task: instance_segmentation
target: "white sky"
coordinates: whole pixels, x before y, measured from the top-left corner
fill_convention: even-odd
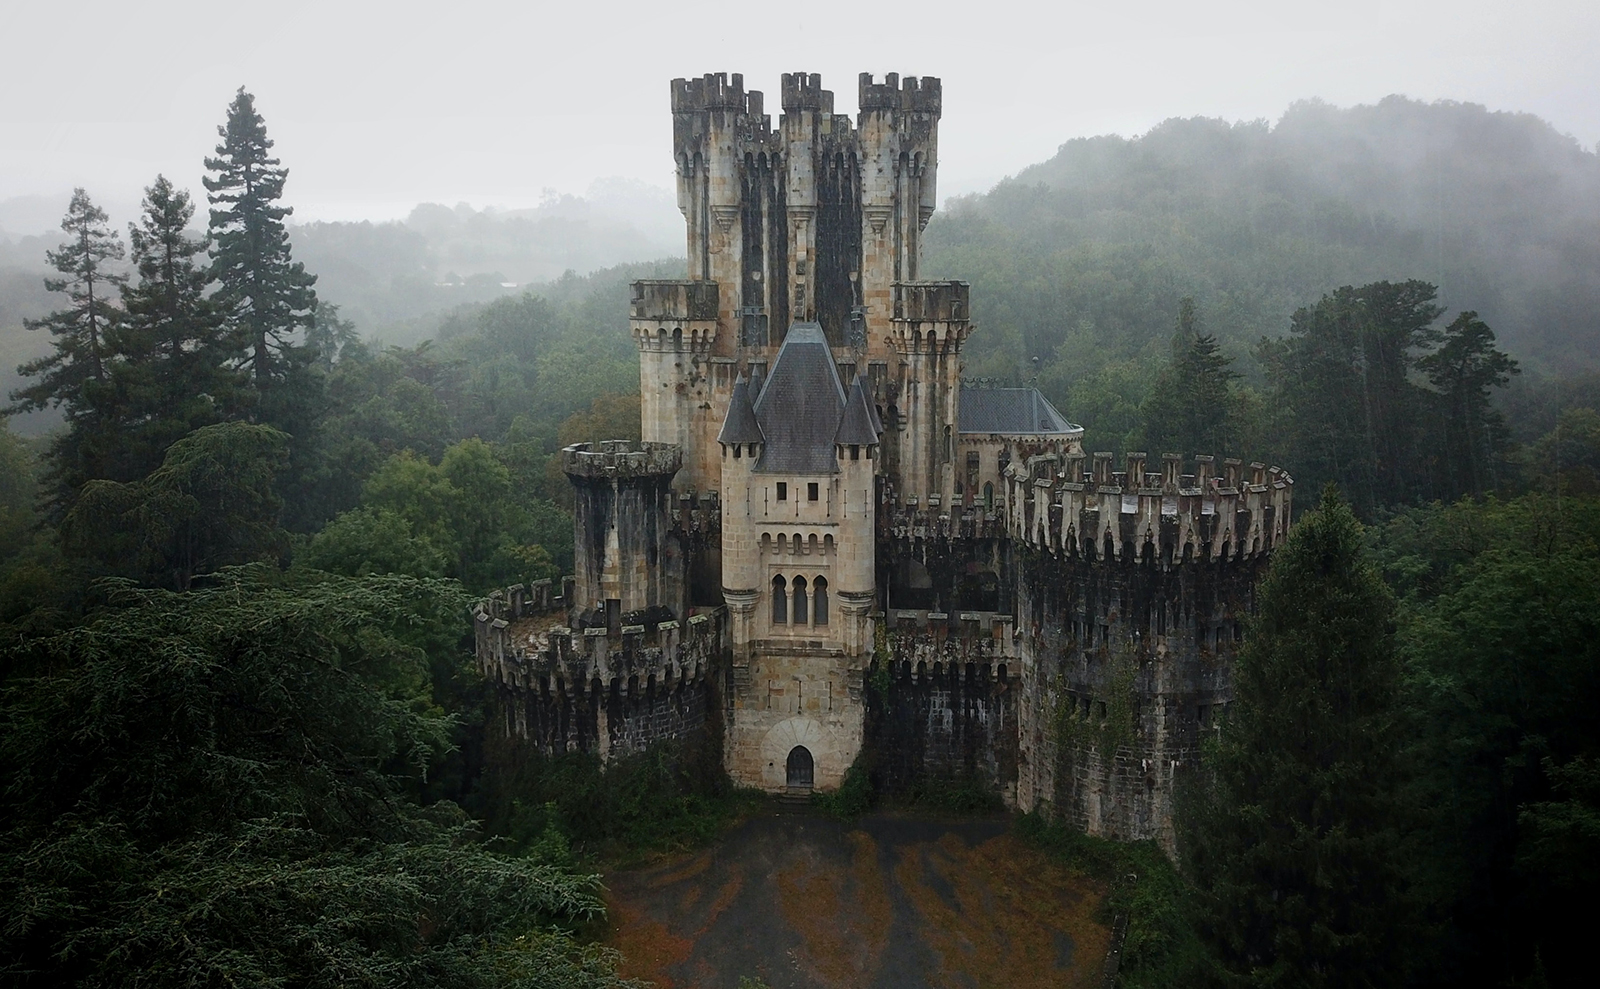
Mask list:
[[[0,201],[28,194],[60,195],[79,184],[107,203],[131,205],[159,171],[200,194],[201,158],[213,148],[226,105],[241,83],[251,90],[291,174],[287,195],[301,219],[396,218],[420,201],[516,207],[536,204],[545,188],[581,194],[595,178],[621,176],[667,187],[671,176],[668,79],[714,71],[741,72],[775,115],[782,71],[821,72],[842,112],[854,112],[858,71],[941,76],[944,82],[940,190],[943,195],[975,191],[1046,157],[1068,138],[1108,132],[1135,134],[1172,115],[1277,119],[1292,100],[1316,96],[1341,105],[1374,101],[1392,93],[1535,112],[1592,148],[1600,138],[1600,4],[1593,0],[1258,2],[917,2],[701,3],[463,2],[430,4],[284,0],[275,4],[220,4],[213,0],[0,0]]]

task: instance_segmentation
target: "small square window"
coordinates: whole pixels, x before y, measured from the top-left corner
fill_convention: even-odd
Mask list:
[[[777,482],[776,487],[776,501],[787,501],[787,482]]]
[[[808,501],[817,501],[819,498],[819,484],[816,482],[809,482],[807,488]]]

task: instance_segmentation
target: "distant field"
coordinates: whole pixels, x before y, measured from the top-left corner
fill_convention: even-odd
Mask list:
[[[747,821],[710,849],[646,869],[608,874],[611,943],[624,954],[623,975],[653,981],[663,989],[736,986],[741,976],[759,977],[774,989],[912,989],[916,987],[1063,987],[1099,985],[1110,932],[1094,918],[1103,892],[1011,835],[1007,820],[941,820],[879,814],[854,826],[810,816],[766,816]]]

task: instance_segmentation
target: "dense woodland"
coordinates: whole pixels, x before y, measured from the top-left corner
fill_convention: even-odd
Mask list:
[[[0,271],[0,316],[27,342],[9,412],[59,417],[44,436],[0,432],[0,757],[6,815],[0,826],[0,973],[22,985],[616,985],[612,958],[592,944],[603,858],[704,840],[741,801],[705,754],[660,752],[603,773],[582,758],[485,774],[481,690],[465,643],[467,602],[491,588],[566,572],[573,552],[567,487],[551,456],[565,442],[638,434],[637,363],[626,322],[629,280],[677,274],[681,261],[627,263],[524,290],[502,290],[517,235],[455,211],[420,208],[406,224],[290,226],[281,164],[248,92],[228,110],[201,196],[156,177],[125,238],[83,189],[68,203],[60,239],[36,243],[48,282]],[[1070,141],[1054,159],[952,207],[930,225],[929,267],[974,283],[970,376],[1037,384],[1104,449],[1231,453],[1279,462],[1295,475],[1304,514],[1274,563],[1236,670],[1238,702],[1184,796],[1178,861],[1069,834],[1040,816],[1023,830],[1111,883],[1108,909],[1128,919],[1121,981],[1128,985],[1570,985],[1583,975],[1584,898],[1600,875],[1600,376],[1600,160],[1530,117],[1394,99],[1355,111],[1300,104],[1275,125],[1174,120],[1139,138]],[[854,814],[872,800],[857,773],[830,809]],[[449,306],[470,282],[484,298]]]

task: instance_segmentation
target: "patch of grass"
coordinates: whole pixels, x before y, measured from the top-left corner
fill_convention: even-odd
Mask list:
[[[985,814],[1001,810],[1003,805],[1000,795],[975,778],[940,779],[926,778],[917,780],[904,795],[901,801],[905,805],[941,813],[962,814]]]
[[[863,757],[859,757],[847,770],[839,788],[831,792],[812,794],[812,805],[823,813],[847,822],[855,821],[872,808],[876,801],[876,794],[867,768],[863,763]]]
[[[1126,927],[1116,985],[1136,989],[1204,984],[1206,951],[1186,912],[1189,890],[1181,875],[1154,842],[1123,843],[1086,835],[1060,822],[1051,822],[1036,813],[1020,816],[1015,827],[1020,837],[1080,872],[1107,884],[1108,892],[1102,907],[1108,926],[1125,917]]]
[[[624,861],[645,854],[674,852],[701,846],[713,840],[726,826],[763,804],[762,794],[734,786],[719,765],[707,765],[693,748],[663,743],[603,766],[594,754],[580,753],[530,757],[505,778],[490,802],[489,831],[517,853],[548,854],[552,829],[564,837],[579,855]]]

